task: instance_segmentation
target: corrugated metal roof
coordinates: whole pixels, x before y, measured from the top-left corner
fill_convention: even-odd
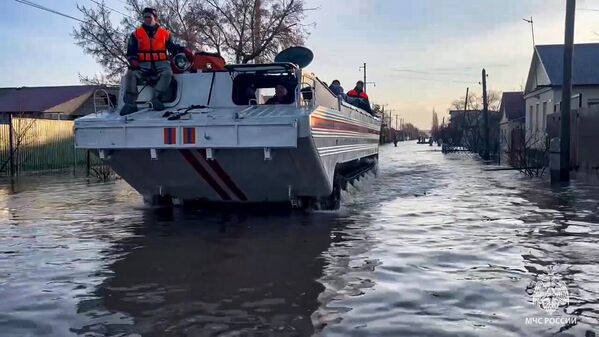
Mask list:
[[[84,95],[90,95],[98,87],[94,86],[83,85],[81,86],[67,86],[45,87],[0,88],[0,112],[43,112],[72,100]]]
[[[575,44],[573,50],[573,62],[572,77],[573,85],[599,85],[599,68],[597,65],[599,61],[599,43],[590,43],[588,44]],[[564,45],[539,45],[535,47],[552,85],[562,86],[563,81],[563,69]]]
[[[503,92],[500,108],[500,111],[505,113],[508,120],[513,120],[525,117],[525,107],[526,105],[523,92]]]

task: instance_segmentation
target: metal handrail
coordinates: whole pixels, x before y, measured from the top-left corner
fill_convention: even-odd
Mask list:
[[[313,108],[315,103],[316,97],[315,98],[316,92],[314,86],[309,83],[305,82],[301,82],[299,88],[298,92],[296,94],[298,104],[298,108],[307,107]],[[312,95],[312,99],[306,101],[303,97],[302,92],[305,88],[309,88]]]
[[[109,94],[105,89],[97,89],[94,91],[93,98],[94,110],[94,114],[98,114],[98,109],[108,109],[108,112],[113,112],[115,109]],[[107,103],[102,105],[98,104],[98,100],[104,98]],[[98,94],[103,94],[104,97],[103,97]]]

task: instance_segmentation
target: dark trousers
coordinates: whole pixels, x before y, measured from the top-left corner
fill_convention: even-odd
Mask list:
[[[157,81],[153,88],[153,99],[158,99],[162,101],[162,97],[168,90],[173,77],[171,66],[169,61],[156,61],[153,68],[151,62],[142,62],[140,65],[140,69],[134,70],[129,69],[126,73],[125,78],[125,89],[124,102],[127,104],[136,104],[138,95],[137,86],[145,82],[152,77],[156,77]]]

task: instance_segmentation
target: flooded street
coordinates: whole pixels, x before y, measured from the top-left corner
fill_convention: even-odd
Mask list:
[[[599,188],[577,181],[566,187],[550,188],[547,182],[529,179],[514,171],[488,172],[478,159],[464,154],[443,155],[438,148],[401,142],[398,147],[382,146],[378,177],[368,176],[344,193],[341,211],[310,214],[205,212],[188,210],[159,211],[145,207],[140,196],[122,181],[104,184],[66,177],[23,177],[12,189],[5,181],[1,185],[0,266],[0,336],[12,336],[356,336],[596,336],[599,311]],[[560,275],[569,293],[569,305],[558,308],[552,315],[533,304],[534,281],[551,270]],[[526,321],[537,316],[559,318],[549,322]]]

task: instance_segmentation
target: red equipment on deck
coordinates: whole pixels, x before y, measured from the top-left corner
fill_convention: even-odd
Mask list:
[[[225,70],[225,61],[223,57],[217,53],[199,52],[195,53],[193,63],[191,70],[193,72],[211,70]]]

